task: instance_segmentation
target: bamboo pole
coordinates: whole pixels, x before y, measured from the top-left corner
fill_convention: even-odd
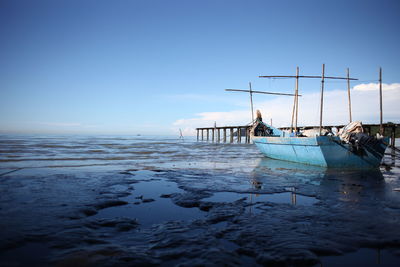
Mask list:
[[[294,94],[293,106],[292,113],[291,121],[290,132],[291,133],[293,132],[294,118],[295,111],[296,101],[296,94]]]
[[[299,69],[300,68],[296,67],[296,74],[295,79],[296,77],[295,89],[293,106],[292,115],[290,132],[293,132],[293,128],[295,128],[295,132],[297,132],[297,121],[298,111],[297,113],[298,105],[298,87],[299,73]]]
[[[251,114],[252,122],[254,122],[254,117],[253,104],[252,93],[252,89],[251,82],[249,82],[250,99],[251,107]]]
[[[281,93],[269,92],[258,91],[252,90],[252,93],[266,94],[277,95],[294,96],[294,94]],[[238,92],[250,92],[249,90],[237,89],[225,89],[225,91]],[[301,96],[300,94],[299,96]]]
[[[298,92],[299,76],[299,67],[297,67],[296,70],[296,88],[295,95],[296,103],[296,107],[295,124],[295,132],[297,132],[297,128],[298,114]]]
[[[325,68],[325,64],[322,65],[322,70],[321,91],[320,108],[320,119],[319,130],[319,134],[321,137],[322,129],[322,125],[323,109],[323,101],[324,85],[324,80]]]
[[[351,124],[352,121],[352,117],[351,102],[350,85],[350,81],[349,68],[347,68],[347,85],[348,97],[349,113],[349,118]]]
[[[286,75],[271,75],[267,76],[259,76],[259,78],[296,78],[296,76]],[[310,76],[309,76],[302,75],[297,77],[301,78],[322,78],[322,76]],[[326,76],[325,79],[347,79],[347,77],[334,77]],[[354,78],[350,78],[350,80],[359,80],[355,78]]]
[[[383,124],[383,116],[382,99],[382,68],[380,68],[379,71],[379,85],[380,101],[380,133],[382,136],[384,132],[382,124]]]

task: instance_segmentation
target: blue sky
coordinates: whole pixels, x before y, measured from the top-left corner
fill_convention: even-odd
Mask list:
[[[31,133],[176,134],[181,127],[189,134],[193,127],[207,125],[218,119],[217,124],[249,123],[242,113],[248,112],[248,95],[224,92],[223,88],[246,88],[251,80],[254,89],[292,92],[294,81],[258,79],[258,75],[279,74],[294,74],[298,65],[302,74],[317,75],[321,73],[321,64],[325,62],[328,75],[345,75],[345,69],[349,67],[353,76],[361,80],[351,85],[376,83],[379,66],[383,68],[384,80],[389,86],[400,82],[400,1],[375,1],[204,1],[138,1],[43,1],[1,0],[0,8],[0,131],[8,133]],[[267,106],[279,102],[281,98],[258,95],[254,102],[267,114],[286,114],[290,117],[292,99],[282,100],[285,106],[275,105],[273,113]],[[302,93],[312,95],[319,91],[319,81],[302,81],[300,88]],[[383,110],[391,116],[386,120],[397,120],[400,111],[392,102]],[[344,83],[327,82],[327,91],[345,90]],[[363,113],[361,119],[377,123],[375,110],[370,117]],[[392,86],[390,102],[399,95],[400,87]],[[313,123],[306,111],[303,123]],[[284,125],[287,121],[277,116],[276,123]],[[318,114],[318,102],[311,108]]]

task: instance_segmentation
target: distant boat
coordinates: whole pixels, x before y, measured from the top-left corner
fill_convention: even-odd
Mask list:
[[[253,142],[264,155],[270,158],[312,165],[330,168],[348,168],[352,169],[373,168],[379,167],[388,143],[388,138],[380,138],[374,137],[361,133],[355,133],[349,134],[349,139],[347,143],[338,136],[333,135],[319,136],[296,136],[273,127],[261,121],[257,120],[251,129],[251,137]]]

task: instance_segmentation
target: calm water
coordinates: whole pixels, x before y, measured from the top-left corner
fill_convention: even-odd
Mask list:
[[[376,170],[354,171],[333,170],[267,159],[252,144],[216,144],[163,137],[91,136],[20,136],[0,135],[0,266],[34,265],[166,265],[259,265],[278,264],[290,266],[344,266],[348,265],[379,266],[398,266],[400,262],[400,178],[399,155],[391,156],[389,148],[382,167]]]

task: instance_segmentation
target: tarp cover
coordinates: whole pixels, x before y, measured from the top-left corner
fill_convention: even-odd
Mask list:
[[[363,124],[359,121],[355,121],[350,123],[340,130],[338,134],[341,140],[346,142],[348,143],[350,139],[350,135],[353,133],[363,133],[364,131],[362,125]]]

